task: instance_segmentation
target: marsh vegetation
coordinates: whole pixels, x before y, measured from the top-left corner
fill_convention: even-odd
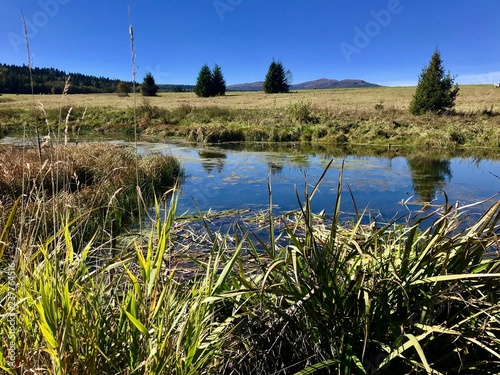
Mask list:
[[[86,218],[80,217],[72,221],[61,221],[52,235],[36,237],[23,235],[14,223],[20,207],[14,206],[3,226],[1,254],[2,268],[11,270],[2,275],[2,316],[0,327],[3,336],[0,366],[7,372],[35,370],[53,374],[108,373],[177,374],[221,373],[230,374],[269,373],[293,374],[326,373],[354,374],[378,373],[397,374],[421,371],[428,373],[497,373],[499,368],[500,266],[498,242],[500,202],[490,202],[490,208],[472,225],[459,229],[467,209],[447,204],[430,213],[413,217],[405,224],[389,223],[382,226],[362,225],[363,212],[356,211],[357,220],[349,224],[340,222],[342,174],[338,177],[338,189],[333,216],[328,222],[310,209],[324,175],[304,192],[307,200],[297,203],[295,214],[273,215],[272,187],[269,191],[269,212],[260,220],[268,235],[265,240],[253,233],[244,221],[235,223],[234,233],[213,232],[205,224],[204,257],[180,251],[181,237],[185,235],[176,216],[177,195],[157,203],[149,217],[151,230],[134,235],[116,236],[113,251],[96,237],[76,242]],[[191,261],[193,271],[186,280],[181,265],[187,260]],[[9,340],[15,340],[15,360],[9,365]],[[8,316],[15,316],[15,335]],[[497,256],[486,259],[485,254],[494,252]]]
[[[338,144],[405,145],[425,148],[432,147],[487,147],[498,148],[500,114],[498,107],[500,92],[488,85],[476,86],[462,86],[453,111],[439,115],[429,113],[418,116],[409,114],[409,107],[415,88],[410,87],[300,91],[287,94],[268,95],[254,92],[229,92],[224,96],[208,98],[199,98],[192,93],[164,93],[138,101],[138,130],[141,137],[160,140],[172,136],[181,137],[198,142],[256,141],[273,142],[304,142]],[[134,134],[133,108],[129,100],[116,95],[100,94],[96,95],[69,95],[63,103],[66,108],[73,107],[68,123],[74,134]],[[33,120],[29,97],[4,95],[0,104],[1,133],[6,134],[20,134],[23,124]],[[38,110],[40,126],[44,127],[46,117],[56,120],[61,102],[60,97],[44,96],[43,100],[47,116]]]

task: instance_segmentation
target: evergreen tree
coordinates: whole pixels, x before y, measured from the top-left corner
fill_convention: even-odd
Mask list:
[[[205,64],[201,69],[199,73],[194,91],[198,97],[207,97],[212,96],[213,91],[212,86],[212,73],[209,67]]]
[[[158,87],[155,82],[153,75],[149,72],[145,75],[143,82],[141,86],[141,92],[143,96],[155,96],[157,95]]]
[[[436,49],[431,58],[429,65],[423,69],[418,81],[416,91],[410,104],[410,113],[418,115],[429,112],[439,113],[443,111],[452,109],[455,104],[455,100],[458,94],[459,88],[454,82],[455,78],[450,76],[449,72],[445,75],[441,57],[439,51]]]
[[[291,71],[286,72],[281,62],[277,62],[273,60],[271,64],[270,64],[268,72],[265,78],[265,81],[263,87],[265,93],[285,93],[289,92],[289,85],[287,79],[287,73],[290,77]]]
[[[226,83],[220,67],[216,64],[213,71],[212,76],[211,86],[212,88],[212,93],[214,96],[221,95],[225,95],[226,89]]]

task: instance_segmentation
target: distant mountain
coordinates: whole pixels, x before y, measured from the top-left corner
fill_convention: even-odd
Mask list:
[[[340,80],[322,78],[322,79],[315,80],[293,85],[291,87],[292,90],[315,89],[322,89],[345,88],[361,88],[376,87],[380,87],[380,85],[369,83],[363,80],[351,79],[346,79],[339,81]]]
[[[262,81],[257,81],[259,82],[248,83],[236,84],[227,86],[226,89],[228,91],[262,91],[264,82]]]
[[[322,89],[345,88],[357,88],[380,87],[379,85],[356,79],[348,79],[340,80],[321,78],[322,79],[295,84],[290,86],[290,90],[299,90]],[[227,86],[227,91],[259,91],[263,90],[263,81],[231,85]]]

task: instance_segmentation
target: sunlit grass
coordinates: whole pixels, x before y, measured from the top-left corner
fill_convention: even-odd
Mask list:
[[[207,253],[201,258],[192,253],[191,276],[178,278],[175,263],[191,254],[179,253],[178,223],[176,217],[176,194],[168,201],[157,200],[149,234],[116,238],[114,250],[91,239],[74,248],[74,240],[80,229],[78,220],[62,223],[53,236],[33,238],[28,243],[8,241],[7,246],[17,249],[14,266],[15,287],[9,286],[6,272],[1,275],[0,299],[2,303],[0,318],[1,345],[0,366],[8,373],[9,337],[15,339],[17,372],[35,371],[52,374],[106,373],[175,374],[223,373],[228,374],[266,373],[298,374],[319,373],[354,374],[375,373],[400,374],[418,371],[447,374],[494,374],[500,363],[500,264],[498,238],[500,227],[500,202],[491,202],[491,207],[477,221],[465,228],[461,225],[468,209],[447,204],[424,216],[415,217],[407,224],[361,225],[362,212],[352,224],[339,222],[341,178],[333,217],[326,221],[311,211],[311,204],[319,184],[306,191],[306,201],[298,204],[298,211],[283,222],[270,211],[256,221],[268,227],[266,237],[255,236],[245,222],[237,224],[235,233],[213,233],[205,224]],[[13,220],[2,221],[2,242],[7,238],[6,233],[16,231]],[[0,259],[3,270],[14,259],[4,253]],[[15,335],[10,334],[9,315],[15,315]],[[12,209],[11,218],[20,213],[18,207]]]
[[[40,236],[45,237],[60,227],[61,222],[77,220],[81,228],[78,232],[81,240],[97,236],[102,240],[124,230],[127,223],[131,223],[133,218],[137,214],[138,200],[145,199],[151,201],[153,193],[162,194],[168,190],[182,174],[179,162],[171,156],[155,154],[140,158],[136,169],[136,156],[131,148],[98,143],[86,143],[75,145],[48,145],[42,149],[41,158],[36,147],[26,148],[15,146],[0,146],[0,205],[2,209],[0,220],[5,221],[13,202],[22,195],[22,215],[16,216],[16,227],[19,234],[25,229],[30,242]],[[137,180],[146,197],[137,196]]]

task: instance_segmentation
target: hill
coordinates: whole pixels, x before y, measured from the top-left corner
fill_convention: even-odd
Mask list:
[[[257,81],[259,82],[248,83],[236,84],[227,86],[226,90],[229,91],[262,91],[264,82],[262,81]]]
[[[380,85],[369,83],[363,80],[353,79],[348,79],[340,80],[321,78],[322,79],[315,80],[293,85],[292,84],[291,89],[295,90],[310,89],[322,89],[345,88],[355,88],[380,87]]]
[[[290,90],[299,90],[322,89],[347,88],[356,88],[379,87],[381,86],[379,85],[367,82],[363,80],[355,79],[348,79],[340,80],[321,78],[321,79],[295,84],[290,86]],[[227,86],[227,91],[259,91],[263,90],[263,81],[258,82],[237,84]]]

